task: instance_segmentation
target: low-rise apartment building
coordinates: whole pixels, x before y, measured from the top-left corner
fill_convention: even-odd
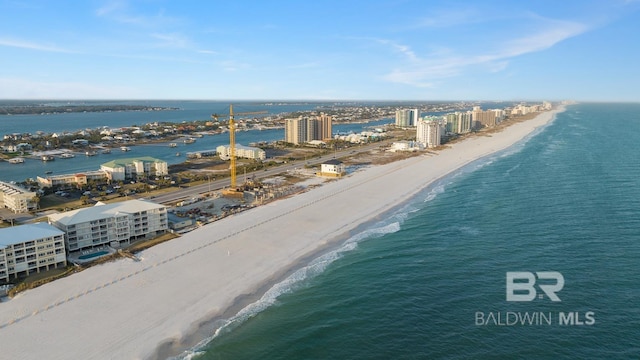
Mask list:
[[[15,213],[25,213],[36,209],[37,203],[35,200],[36,193],[32,192],[13,184],[2,182],[0,182],[0,206],[9,209]]]
[[[4,228],[0,229],[0,282],[8,282],[12,279],[26,276],[30,274],[66,266],[66,256],[64,242],[64,232],[46,223],[37,223]]]
[[[86,185],[89,181],[93,181],[102,182],[108,179],[106,171],[98,170],[96,171],[89,171],[81,173],[73,174],[66,174],[43,177],[38,176],[37,179],[38,184],[42,187],[50,187],[70,185],[79,186]]]
[[[242,158],[260,160],[266,160],[266,152],[259,148],[253,147],[249,147],[238,144],[237,143],[235,147],[236,153],[235,151],[236,158]],[[230,159],[230,145],[221,145],[216,148],[216,152],[220,157],[221,159],[226,160]]]
[[[102,164],[100,170],[105,171],[109,180],[118,181],[122,181],[128,179],[135,179],[139,177],[163,176],[168,174],[168,164],[164,161],[150,157],[141,157],[137,158],[119,159]]]
[[[92,207],[74,210],[49,216],[49,223],[65,233],[66,246],[68,251],[77,251],[96,248],[106,245],[111,245],[115,242],[119,245],[128,245],[139,239],[152,238],[167,232],[168,226],[166,206],[145,200],[130,200],[122,202],[107,204],[99,203]]]

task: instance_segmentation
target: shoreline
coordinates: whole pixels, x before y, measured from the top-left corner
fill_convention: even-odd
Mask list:
[[[456,171],[478,160],[511,147],[550,122],[562,108],[544,112],[533,119],[514,124],[488,136],[470,138],[439,151],[437,155],[424,155],[365,169],[307,192],[238,214],[194,231],[174,240],[143,251],[140,263],[124,260],[100,265],[75,275],[29,291],[0,306],[0,334],[6,341],[3,351],[9,356],[24,357],[25,342],[40,344],[30,349],[30,358],[104,358],[106,353],[115,358],[159,358],[179,354],[202,340],[200,330],[205,333],[214,324],[259,298],[274,285],[322,254],[339,247],[352,236],[404,204],[416,194]],[[348,206],[334,207],[339,202]]]
[[[552,122],[557,114],[564,111],[566,107],[562,106],[557,109],[550,110],[554,113],[542,126],[537,127],[520,139],[504,148],[470,160],[459,167],[431,181],[423,188],[419,189],[413,194],[371,218],[359,224],[353,229],[327,242],[325,246],[296,261],[295,265],[290,266],[283,274],[276,274],[252,294],[247,294],[239,296],[230,307],[221,314],[194,324],[194,328],[183,336],[182,341],[176,341],[176,339],[170,339],[159,344],[154,353],[149,359],[155,360],[174,359],[181,358],[192,351],[197,351],[196,347],[205,346],[218,335],[213,333],[228,325],[227,321],[232,320],[240,311],[244,310],[262,300],[262,296],[279,284],[286,280],[297,271],[307,266],[314,260],[326,254],[339,250],[353,237],[367,230],[373,225],[378,223],[385,217],[394,213],[407,206],[411,200],[411,196],[430,190],[441,181],[470,166],[487,158],[508,150],[519,143],[525,141],[534,136]]]

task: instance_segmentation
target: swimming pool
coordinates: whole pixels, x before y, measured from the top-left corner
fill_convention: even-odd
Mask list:
[[[108,251],[100,251],[95,253],[82,255],[78,257],[78,259],[85,260],[105,255],[109,253]]]

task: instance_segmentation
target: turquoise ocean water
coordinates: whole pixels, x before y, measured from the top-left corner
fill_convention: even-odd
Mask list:
[[[572,104],[551,124],[525,142],[466,167],[424,190],[409,202],[350,239],[339,250],[323,255],[272,289],[260,301],[244,311],[218,331],[208,343],[179,358],[214,359],[564,359],[640,359],[640,104]],[[506,302],[506,271],[558,271],[564,278],[564,286],[557,294],[561,301],[553,303],[538,286],[536,299],[526,302]],[[505,324],[505,314],[546,314],[551,322]],[[504,315],[502,321],[478,321],[478,312],[488,319],[489,313]],[[537,285],[554,283],[539,279]],[[574,321],[566,321],[571,312]]]

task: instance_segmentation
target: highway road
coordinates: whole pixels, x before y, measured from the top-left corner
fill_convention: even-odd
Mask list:
[[[331,159],[343,157],[369,151],[389,144],[392,140],[381,141],[342,150],[326,155],[305,160],[300,160],[286,163],[276,167],[251,172],[246,174],[247,178],[261,179],[271,177],[309,165],[315,165],[320,164]],[[223,178],[225,179],[216,180],[201,184],[178,189],[174,191],[167,193],[150,197],[148,198],[155,202],[165,204],[171,204],[179,201],[225,188],[230,186],[230,178]]]

